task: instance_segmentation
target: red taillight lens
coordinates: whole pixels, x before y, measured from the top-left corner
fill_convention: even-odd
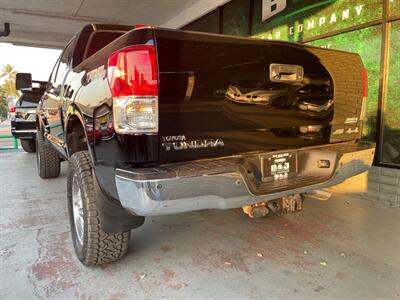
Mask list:
[[[113,97],[130,96],[158,96],[158,75],[155,46],[144,46],[131,46],[120,50],[114,53],[109,57],[108,64],[107,74],[111,90]]]
[[[107,75],[113,99],[113,124],[116,132],[122,134],[154,134],[158,132],[158,73],[155,46],[138,45],[125,48],[110,55],[108,62]]]
[[[16,107],[11,107],[9,110],[10,113],[15,113],[16,111]]]
[[[362,70],[363,82],[363,96],[361,109],[360,118],[361,121],[365,120],[366,116],[367,109],[367,105],[368,87],[368,76],[367,71],[364,67]]]
[[[366,97],[368,96],[368,76],[367,71],[364,67],[362,71],[363,79],[363,96]]]

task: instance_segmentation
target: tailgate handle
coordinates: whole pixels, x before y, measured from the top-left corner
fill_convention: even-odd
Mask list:
[[[273,82],[289,82],[293,83],[300,82],[303,80],[304,74],[304,70],[302,66],[298,65],[278,64],[273,63],[271,64],[270,65],[270,81]]]

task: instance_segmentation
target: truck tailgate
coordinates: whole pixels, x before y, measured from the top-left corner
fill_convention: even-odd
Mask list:
[[[303,147],[359,139],[361,129],[360,116],[363,99],[363,65],[358,55],[354,54],[287,43],[189,32],[155,29],[159,74],[159,162],[163,163],[219,156],[226,156],[247,152],[276,150]]]
[[[156,28],[154,32],[156,40],[159,74],[159,163],[232,155],[247,152],[297,148],[358,139],[361,129],[360,116],[363,99],[363,65],[359,56],[355,54],[287,43],[162,29]]]

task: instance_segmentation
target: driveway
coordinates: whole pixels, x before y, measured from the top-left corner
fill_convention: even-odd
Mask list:
[[[400,210],[389,208],[361,199],[350,191],[356,184],[349,182],[335,189],[331,199],[324,202],[309,200],[304,203],[304,210],[298,213],[253,220],[244,215],[240,209],[224,211],[210,210],[185,214],[148,218],[142,227],[132,232],[128,255],[119,262],[99,267],[87,268],[81,265],[74,255],[69,229],[66,205],[66,162],[63,163],[61,175],[58,179],[42,180],[37,176],[35,156],[20,151],[0,152],[0,258],[0,299],[159,299],[242,299],[323,298],[350,299],[400,298]]]

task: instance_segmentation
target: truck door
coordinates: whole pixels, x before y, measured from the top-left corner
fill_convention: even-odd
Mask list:
[[[66,155],[65,147],[64,146],[66,138],[64,130],[64,102],[63,96],[66,90],[65,85],[65,79],[70,70],[70,65],[73,48],[75,44],[74,41],[71,41],[61,55],[53,71],[46,91],[43,98],[43,108],[46,121],[46,125],[45,129],[47,133],[47,139],[54,144],[56,148],[62,155]]]

